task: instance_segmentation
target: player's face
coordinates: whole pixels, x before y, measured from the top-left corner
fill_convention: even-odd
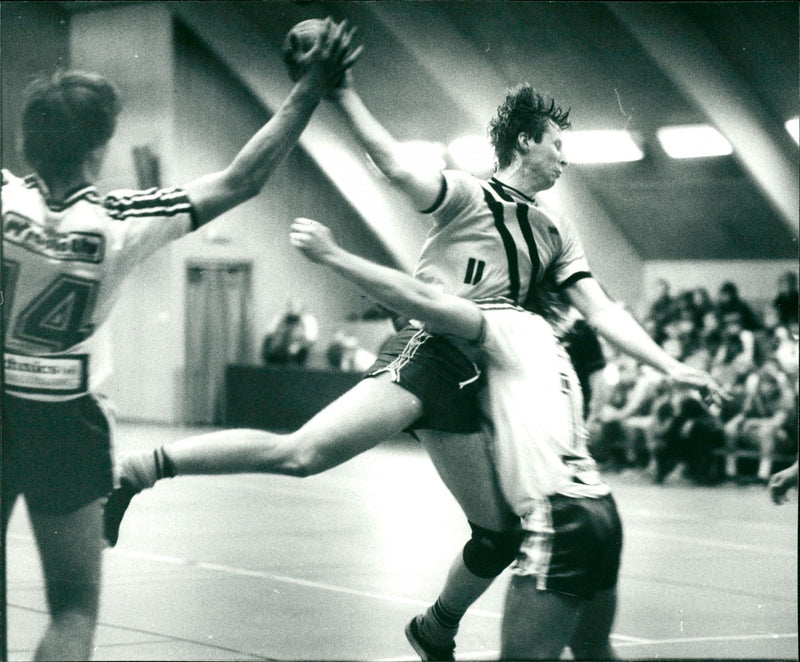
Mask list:
[[[567,165],[567,161],[563,151],[562,130],[551,120],[543,134],[541,142],[537,143],[531,139],[529,143],[529,150],[525,157],[526,170],[530,178],[532,187],[539,191],[546,190],[554,185]]]

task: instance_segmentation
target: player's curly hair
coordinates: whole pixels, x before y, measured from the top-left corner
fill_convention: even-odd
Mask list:
[[[564,110],[556,105],[553,99],[544,96],[534,90],[529,84],[525,83],[509,91],[503,103],[497,108],[497,115],[489,122],[489,135],[499,167],[506,167],[510,165],[517,138],[520,133],[529,133],[536,143],[540,142],[550,120],[564,130],[571,126],[569,119],[570,109]]]
[[[25,88],[22,118],[23,152],[27,161],[45,180],[66,175],[82,164],[90,151],[106,144],[114,133],[120,108],[119,96],[113,85],[100,74],[80,71],[58,71],[51,76],[39,76]]]

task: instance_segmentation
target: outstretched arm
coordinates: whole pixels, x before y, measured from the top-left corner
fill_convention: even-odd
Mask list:
[[[584,278],[570,285],[566,290],[571,302],[603,337],[621,350],[642,362],[655,368],[665,374],[669,379],[684,385],[707,390],[715,400],[728,397],[724,389],[717,385],[708,373],[690,367],[671,357],[651,338],[629,313],[609,298],[594,278]]]
[[[482,311],[476,304],[463,298],[442,293],[431,286],[397,270],[379,265],[348,252],[336,244],[329,229],[325,226],[309,219],[297,218],[291,225],[290,242],[311,261],[322,264],[357,285],[380,304],[411,319],[422,321],[432,331],[454,335],[469,340],[477,340],[482,332]]]
[[[395,186],[405,193],[417,210],[423,211],[432,207],[439,197],[443,184],[443,177],[439,169],[433,166],[426,169],[408,158],[404,145],[396,140],[374,116],[365,105],[360,96],[352,86],[351,78],[348,74],[344,79],[344,83],[332,91],[328,96],[337,104],[361,145],[378,168]]]
[[[358,58],[361,48],[351,51],[350,46],[354,30],[348,30],[345,21],[337,25],[329,19],[327,29],[320,35],[315,46],[302,58],[308,62],[305,74],[297,82],[289,95],[271,119],[252,137],[224,170],[200,177],[184,186],[194,207],[198,223],[203,224],[258,194],[278,164],[293,147],[323,96]]]

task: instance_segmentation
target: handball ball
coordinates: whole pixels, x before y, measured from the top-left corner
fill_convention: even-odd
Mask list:
[[[325,31],[327,21],[320,19],[309,19],[298,23],[291,28],[285,37],[282,47],[282,54],[291,79],[296,82],[304,73],[304,69],[297,59],[312,49],[320,35]]]

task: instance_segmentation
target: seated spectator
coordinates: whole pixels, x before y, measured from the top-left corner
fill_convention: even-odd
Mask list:
[[[634,360],[629,357],[620,357],[616,364],[619,372],[618,379],[612,388],[607,402],[598,414],[601,426],[599,436],[594,442],[592,453],[599,462],[609,461],[614,465],[622,467],[646,466],[649,458],[647,434],[652,422],[651,416],[652,404],[661,393],[666,383],[660,373],[646,366],[641,366]]]
[[[326,357],[329,366],[334,369],[346,372],[366,372],[377,358],[373,353],[360,346],[357,338],[340,330],[336,332],[326,351]]]
[[[797,335],[790,332],[788,328],[784,326],[780,326],[774,330],[773,339],[773,346],[770,354],[770,358],[774,359],[790,380],[796,393],[798,393],[798,377],[800,377],[800,343]]]
[[[743,321],[740,312],[730,311],[722,316],[722,323],[720,337],[720,344],[716,354],[711,363],[711,374],[719,383],[725,386],[734,384],[740,375],[747,374],[753,371],[757,364],[756,344],[754,333],[744,327]]]
[[[773,306],[777,313],[780,325],[790,328],[798,326],[798,281],[797,274],[791,271],[787,271],[778,279],[778,292],[773,302]]]
[[[264,364],[279,364],[306,365],[311,348],[317,339],[318,331],[318,324],[313,315],[303,311],[302,303],[295,299],[289,299],[286,311],[278,321],[274,323],[272,331],[267,334],[263,342],[261,356]]]
[[[652,444],[650,465],[655,481],[660,483],[679,466],[684,467],[684,477],[699,484],[712,484],[720,481],[725,473],[721,460],[715,455],[715,451],[725,446],[725,437],[721,423],[695,390],[681,388],[671,388],[654,404],[651,434]]]
[[[707,313],[716,311],[716,307],[708,290],[704,287],[698,287],[692,290],[692,302],[695,313],[695,319],[698,327],[702,326],[702,321]]]
[[[774,360],[768,360],[760,369],[749,376],[745,388],[745,400],[741,412],[725,424],[726,447],[729,453],[725,472],[731,477],[737,474],[734,452],[738,449],[753,449],[759,452],[757,478],[766,481],[769,477],[775,455],[794,455],[797,451],[798,420],[797,411],[797,396],[787,377]]]
[[[719,289],[717,301],[717,312],[720,318],[724,320],[730,313],[738,313],[743,328],[752,332],[762,327],[762,323],[759,317],[747,303],[740,298],[737,286],[733,283],[727,280]]]

